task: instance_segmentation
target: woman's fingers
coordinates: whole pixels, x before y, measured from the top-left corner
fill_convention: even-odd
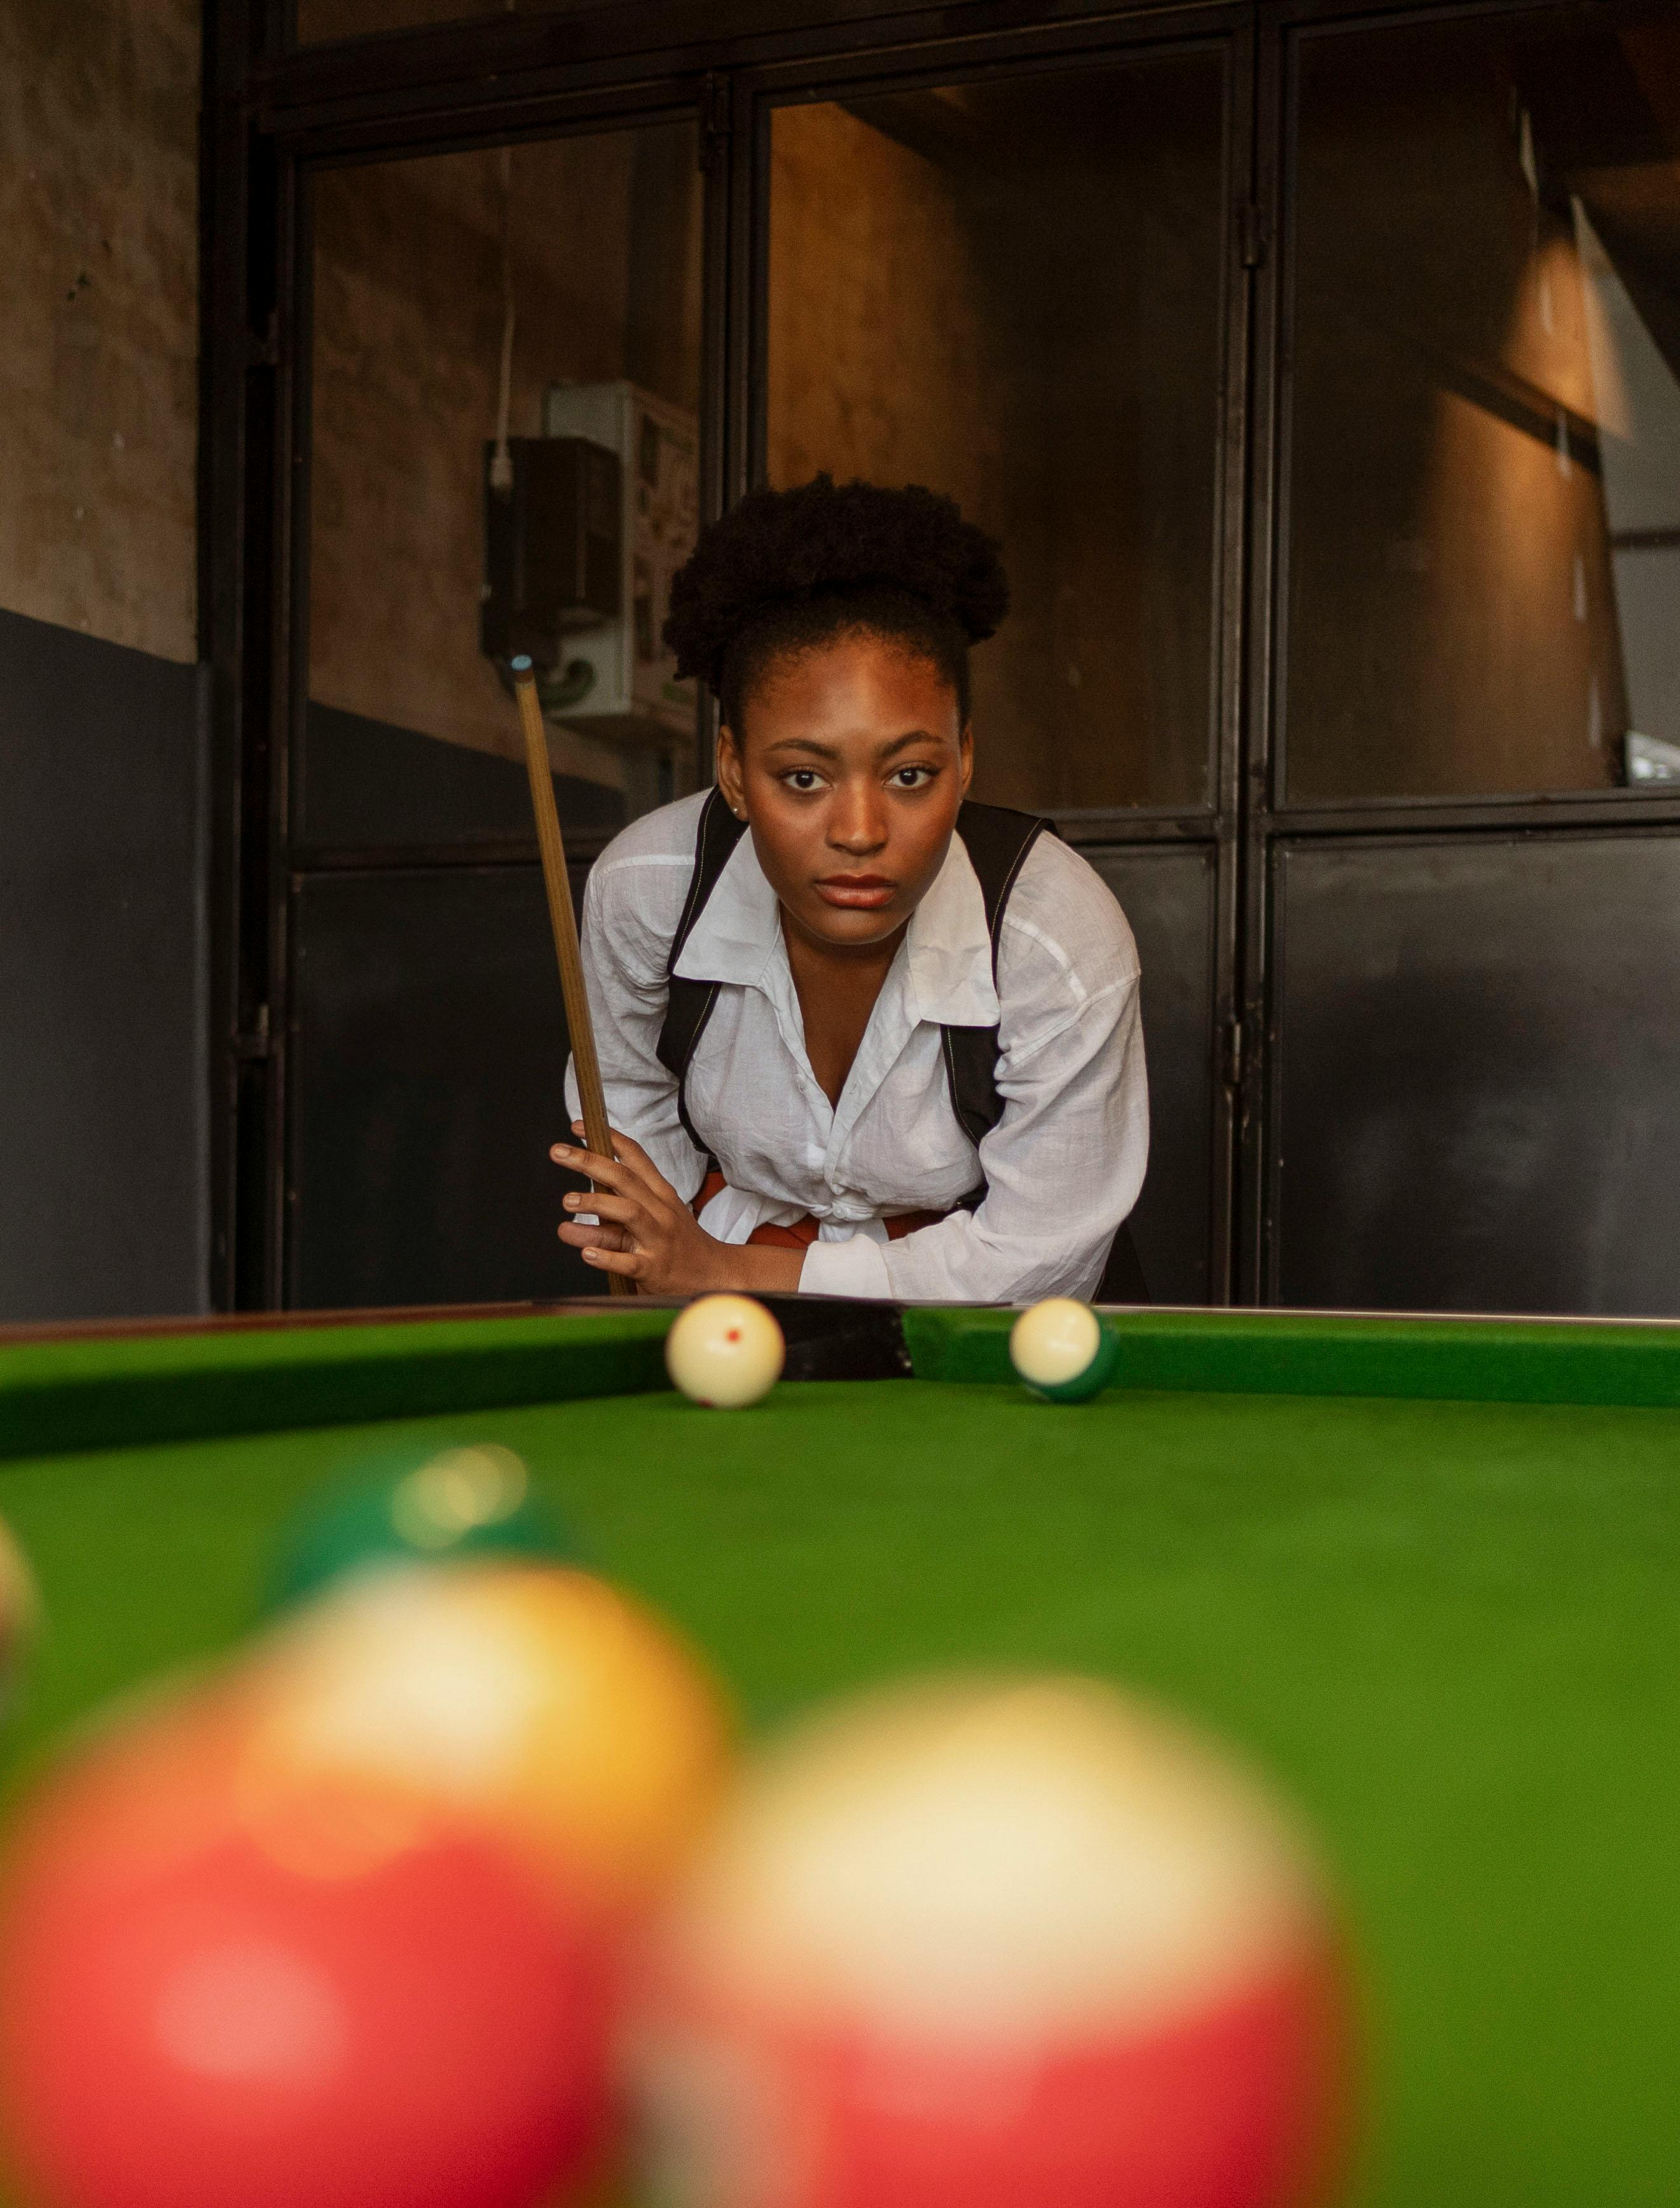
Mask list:
[[[560,1227],[559,1234],[593,1269],[636,1281],[648,1293],[686,1292],[716,1283],[725,1259],[722,1248],[699,1227],[692,1210],[640,1145],[615,1129],[610,1137],[616,1157],[605,1156],[579,1142],[551,1145],[553,1161],[594,1183],[592,1191],[567,1192],[563,1206],[574,1215]],[[582,1225],[575,1214],[588,1216],[599,1224]],[[574,1134],[584,1131],[573,1121]]]
[[[633,1279],[641,1277],[645,1262],[639,1253],[615,1251],[601,1247],[591,1247],[582,1252],[585,1263],[607,1271],[615,1272]]]
[[[597,1247],[621,1250],[635,1246],[624,1227],[610,1225],[586,1225],[567,1220],[562,1222],[557,1230],[560,1238],[572,1246],[580,1249]]]
[[[652,1190],[663,1190],[669,1185],[641,1145],[616,1128],[610,1128],[609,1133],[618,1162],[637,1174]],[[584,1131],[582,1121],[573,1121],[573,1132],[581,1136]],[[585,1155],[594,1157],[597,1153],[585,1151]]]
[[[551,1148],[550,1155],[554,1161],[591,1179],[597,1187],[620,1191],[641,1190],[645,1185],[637,1169],[633,1166],[606,1158],[585,1149],[557,1143]]]
[[[645,1215],[646,1205],[639,1193],[625,1196],[597,1190],[569,1193],[561,1200],[567,1209],[585,1211],[631,1228]]]
[[[663,1177],[643,1148],[633,1139],[618,1129],[610,1130],[614,1144],[621,1161],[640,1169],[657,1180],[663,1181]]]

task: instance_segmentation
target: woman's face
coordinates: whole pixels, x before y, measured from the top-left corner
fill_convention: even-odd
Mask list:
[[[717,776],[726,801],[749,820],[758,859],[794,928],[825,948],[867,950],[902,930],[941,867],[971,773],[970,731],[960,723],[956,693],[931,661],[891,640],[859,633],[771,663],[755,686],[745,710],[746,729],[720,731]]]

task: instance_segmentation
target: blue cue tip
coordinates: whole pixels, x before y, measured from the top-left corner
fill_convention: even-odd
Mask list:
[[[526,655],[521,654],[514,657],[509,662],[511,670],[517,674],[528,671],[531,669],[532,663],[531,657]]]

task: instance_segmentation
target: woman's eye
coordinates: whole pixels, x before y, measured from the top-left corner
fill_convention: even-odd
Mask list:
[[[808,793],[819,786],[819,777],[813,769],[795,769],[789,771],[783,777],[789,786],[802,793]]]
[[[922,787],[933,778],[935,770],[924,765],[905,766],[896,771],[891,778],[893,786],[907,789]]]

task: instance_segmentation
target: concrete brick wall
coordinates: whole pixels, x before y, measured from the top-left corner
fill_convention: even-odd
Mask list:
[[[199,0],[15,0],[0,13],[0,607],[180,663],[195,657],[195,513],[197,420],[197,227]]]

